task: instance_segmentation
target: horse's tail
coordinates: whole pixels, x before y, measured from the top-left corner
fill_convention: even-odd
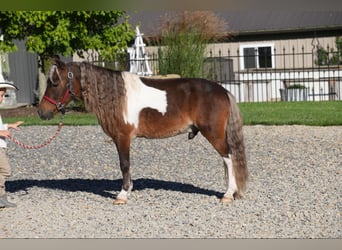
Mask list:
[[[248,173],[247,162],[245,152],[245,148],[242,128],[243,124],[241,115],[235,99],[233,95],[228,91],[228,96],[230,104],[230,114],[228,122],[226,129],[227,135],[227,139],[229,150],[229,154],[231,154],[234,174],[236,180],[237,188],[238,188],[237,193],[238,197],[242,197],[247,187]]]

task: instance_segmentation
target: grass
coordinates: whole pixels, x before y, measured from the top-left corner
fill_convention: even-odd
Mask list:
[[[283,102],[261,103],[238,103],[244,120],[244,125],[292,125],[296,124],[300,125],[319,126],[325,126],[342,125],[342,101],[332,101],[330,102]],[[64,124],[73,126],[78,125],[97,125],[98,123],[97,119],[94,114],[86,113],[67,113],[64,117]],[[42,121],[36,116],[21,117],[3,118],[4,122],[11,123],[20,120],[24,121],[26,126],[33,125],[57,125],[61,118],[60,114],[52,120],[48,121]]]
[[[264,125],[296,125],[323,126],[342,125],[342,101],[332,101],[330,102],[285,102],[263,103],[240,103],[239,105],[244,121],[244,125],[255,125],[259,124]]]

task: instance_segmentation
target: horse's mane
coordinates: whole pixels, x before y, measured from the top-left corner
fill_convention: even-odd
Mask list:
[[[99,121],[106,132],[110,132],[107,129],[111,130],[110,127],[117,125],[117,122],[123,122],[123,111],[126,106],[126,92],[121,72],[112,70],[94,65],[83,61],[80,65],[82,94],[86,110],[94,112],[97,116]]]

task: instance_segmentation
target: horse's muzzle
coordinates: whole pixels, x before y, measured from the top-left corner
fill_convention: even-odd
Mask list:
[[[41,109],[38,110],[38,114],[40,118],[40,119],[45,120],[49,120],[53,118],[54,116],[54,112],[52,111],[45,112]]]

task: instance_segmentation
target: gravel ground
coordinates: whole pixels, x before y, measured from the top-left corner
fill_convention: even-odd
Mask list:
[[[341,209],[342,205],[341,184],[342,127],[272,126],[245,126],[244,129],[250,175],[250,180],[245,198],[230,205],[219,204],[219,199],[225,191],[222,160],[207,141],[199,134],[194,140],[188,141],[186,134],[167,139],[157,140],[136,139],[133,143],[131,152],[132,174],[135,187],[126,206],[114,206],[112,202],[121,187],[121,177],[116,150],[99,126],[86,126],[84,127],[64,127],[56,140],[44,148],[38,150],[24,149],[10,142],[8,152],[12,167],[12,176],[7,183],[9,199],[18,204],[17,209],[0,209],[0,238],[341,238]],[[15,137],[28,144],[38,144],[49,137],[57,127],[30,126],[15,132]]]

